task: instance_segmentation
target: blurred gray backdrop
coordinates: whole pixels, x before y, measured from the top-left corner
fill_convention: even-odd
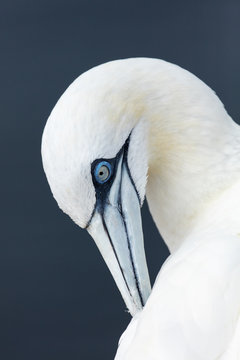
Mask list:
[[[114,59],[139,56],[155,57],[164,59],[182,66],[197,75],[217,92],[232,117],[238,122],[240,110],[240,4],[239,0],[214,1],[162,0],[155,1],[77,0],[8,0],[0,1],[1,97],[1,194],[0,287],[0,359],[5,360],[94,360],[113,360],[119,338],[130,319],[119,293],[93,241],[87,233],[79,228],[59,210],[50,192],[41,164],[40,149],[42,131],[49,114],[61,94],[78,75],[95,65]],[[153,282],[168,252],[155,227],[145,203],[143,210],[144,233],[148,262]]]

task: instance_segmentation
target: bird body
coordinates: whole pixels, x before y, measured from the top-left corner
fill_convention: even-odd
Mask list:
[[[213,201],[199,219],[192,233],[188,235],[179,249],[173,252],[162,267],[156,280],[151,294],[142,312],[133,318],[127,329],[121,338],[116,360],[141,359],[155,360],[160,359],[171,360],[175,359],[184,360],[192,359],[201,360],[211,360],[215,359],[228,360],[240,359],[239,325],[240,321],[240,265],[239,261],[240,247],[240,226],[239,222],[240,206],[240,181],[224,192],[217,200]]]
[[[62,96],[50,116],[43,135],[42,150],[44,168],[54,196],[62,209],[81,227],[86,227],[95,240],[116,282],[133,318],[121,339],[115,360],[240,360],[240,354],[240,191],[240,130],[227,113],[222,103],[213,91],[195,76],[175,65],[156,59],[139,58],[114,61],[94,68],[79,77]],[[143,244],[139,206],[143,203],[145,192],[153,219],[171,252],[170,256],[162,267],[150,295],[149,282]]]

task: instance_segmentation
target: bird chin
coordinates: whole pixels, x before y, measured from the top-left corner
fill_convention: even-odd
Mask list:
[[[151,291],[151,288],[148,271],[145,254],[142,227],[140,204],[139,198],[132,180],[127,166],[121,158],[116,175],[107,200],[103,206],[96,208],[89,225],[87,229],[95,241],[116,283],[128,309],[132,316],[141,311],[147,300]]]

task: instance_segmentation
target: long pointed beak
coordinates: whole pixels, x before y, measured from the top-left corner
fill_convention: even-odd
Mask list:
[[[96,207],[94,214],[87,229],[95,241],[103,257],[111,272],[113,277],[132,316],[142,309],[146,302],[151,291],[151,288],[145,255],[139,199],[134,185],[126,163],[125,163],[123,153],[119,160],[117,167],[116,175],[108,195],[103,205]]]

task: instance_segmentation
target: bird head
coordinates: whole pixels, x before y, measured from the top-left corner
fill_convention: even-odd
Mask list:
[[[87,229],[95,241],[114,278],[116,283],[131,314],[135,315],[144,306],[150,293],[150,284],[144,249],[140,209],[146,193],[151,214],[167,245],[171,252],[176,251],[182,244],[197,222],[204,206],[229,184],[229,180],[234,177],[230,162],[225,162],[225,154],[229,152],[229,144],[238,143],[236,135],[236,124],[232,121],[215,93],[205,84],[191,73],[177,66],[158,59],[134,58],[114,61],[98,66],[86,72],[74,81],[61,97],[50,115],[45,128],[42,141],[42,155],[44,169],[53,194],[60,208],[66,213],[81,227]],[[216,186],[216,173],[219,180]],[[218,164],[230,164],[226,167]]]
[[[136,71],[134,63],[123,73],[121,69],[123,61],[115,61],[96,67],[85,73],[73,82],[59,100],[52,112],[45,127],[42,142],[42,156],[44,169],[52,192],[60,208],[72,218],[80,227],[85,228],[91,234],[114,278],[129,311],[133,315],[140,311],[146,302],[151,290],[145,255],[140,210],[144,200],[148,168],[148,162],[147,139],[148,127],[144,119],[144,103],[141,98],[141,92],[133,91],[133,87],[137,86],[133,79],[133,73],[136,80]]]

